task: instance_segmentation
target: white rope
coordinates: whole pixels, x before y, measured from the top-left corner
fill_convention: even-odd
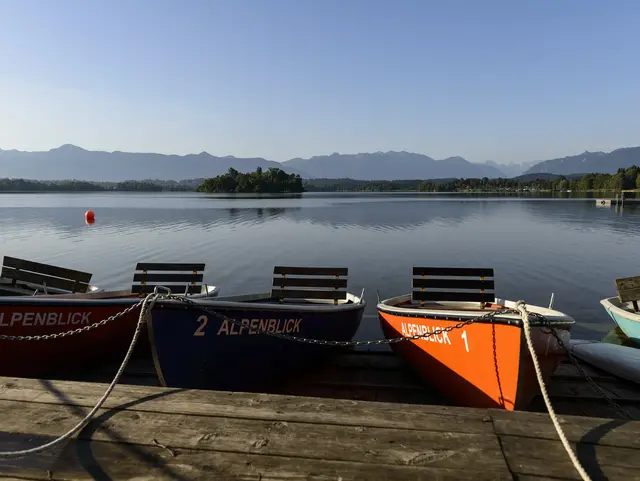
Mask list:
[[[13,459],[39,453],[54,447],[66,440],[85,427],[107,399],[115,387],[127,365],[132,354],[140,333],[146,321],[147,316],[150,312],[159,295],[155,293],[148,295],[144,300],[141,307],[139,319],[131,343],[123,361],[113,380],[103,395],[92,410],[87,414],[83,420],[70,430],[56,439],[48,443],[32,448],[20,451],[0,452],[0,459]]]
[[[574,466],[584,481],[591,481],[591,479],[581,464],[568,441],[566,437],[550,401],[542,375],[541,371],[531,338],[529,319],[527,310],[524,301],[517,301],[516,308],[521,314],[526,341],[529,349],[539,384],[548,412],[560,439]]]

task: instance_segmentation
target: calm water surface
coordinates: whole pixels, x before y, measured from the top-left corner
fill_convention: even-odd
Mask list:
[[[600,339],[614,326],[600,305],[598,300],[615,294],[614,278],[640,274],[640,205],[628,205],[622,209],[597,207],[592,199],[482,198],[410,194],[306,194],[301,197],[267,198],[201,195],[193,193],[132,194],[128,193],[70,194],[0,194],[0,256],[9,255],[93,272],[93,283],[110,289],[130,285],[135,264],[140,261],[175,262],[206,262],[205,282],[220,286],[222,295],[269,290],[274,264],[347,266],[350,270],[349,285],[353,293],[366,289],[367,314],[375,314],[376,288],[384,298],[408,292],[411,285],[411,269],[413,265],[485,267],[495,268],[497,293],[500,297],[547,306],[551,293],[555,293],[555,307],[572,315],[579,322],[573,337]],[[363,339],[381,336],[376,319],[368,316],[356,338]],[[96,223],[86,226],[83,214],[88,208],[96,212]]]

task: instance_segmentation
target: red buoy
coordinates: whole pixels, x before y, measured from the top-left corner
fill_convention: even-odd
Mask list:
[[[94,219],[95,221],[95,216],[93,211],[89,210],[85,212],[85,220],[88,222],[93,223]]]

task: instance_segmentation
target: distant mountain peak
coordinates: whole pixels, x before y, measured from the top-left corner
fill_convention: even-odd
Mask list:
[[[48,150],[51,152],[54,151],[76,151],[87,152],[87,150],[72,144],[66,143],[68,144],[64,144],[59,147]]]

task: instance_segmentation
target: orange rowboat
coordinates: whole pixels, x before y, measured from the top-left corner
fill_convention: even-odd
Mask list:
[[[493,269],[413,267],[413,293],[384,300],[378,303],[377,308],[382,329],[387,338],[408,337],[431,334],[428,338],[391,343],[393,351],[405,360],[426,380],[457,405],[482,408],[525,409],[539,391],[538,381],[524,335],[522,316],[516,309],[516,302],[494,298]],[[549,326],[565,345],[569,346],[570,330],[575,322],[569,315],[548,308],[527,305],[533,346],[541,368],[543,380],[546,384],[564,356],[566,350],[558,343]],[[480,321],[473,320],[484,316]]]

